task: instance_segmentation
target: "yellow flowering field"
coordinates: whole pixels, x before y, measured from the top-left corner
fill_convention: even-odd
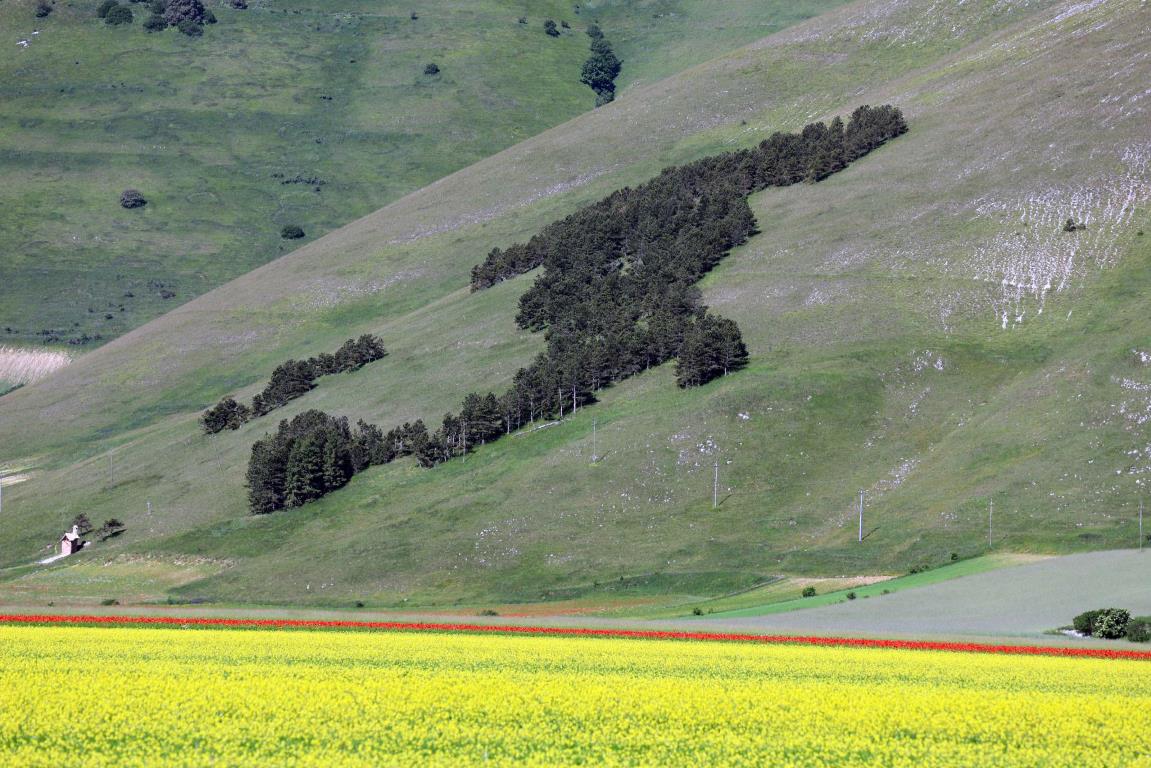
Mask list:
[[[991,766],[1151,767],[1151,662],[737,643],[420,632],[358,632],[0,625],[0,766],[259,765],[290,766],[532,765]]]

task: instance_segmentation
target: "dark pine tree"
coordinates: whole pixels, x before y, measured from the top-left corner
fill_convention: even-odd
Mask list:
[[[688,326],[677,356],[676,377],[677,384],[681,387],[701,386],[716,378],[746,365],[748,354],[737,325],[729,319],[707,314]]]
[[[293,441],[289,450],[285,473],[285,486],[284,507],[291,508],[301,506],[309,501],[320,497],[324,493],[323,472],[323,442],[313,435]]]
[[[282,445],[273,437],[268,436],[253,444],[246,475],[248,489],[249,509],[254,514],[266,514],[282,508],[284,504],[285,470],[287,457]]]

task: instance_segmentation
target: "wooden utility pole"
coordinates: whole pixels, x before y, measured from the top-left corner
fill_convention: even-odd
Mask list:
[[[1139,549],[1142,550],[1144,542],[1143,524],[1144,512],[1144,506],[1142,497],[1140,497],[1139,514]]]

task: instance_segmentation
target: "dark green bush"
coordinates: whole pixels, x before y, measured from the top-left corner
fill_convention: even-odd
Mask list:
[[[97,8],[96,14],[98,18],[106,18],[109,11],[119,5],[118,0],[104,0]]]
[[[439,74],[441,70],[436,63],[432,62],[426,65],[424,69],[424,74],[429,76],[433,76]]]
[[[305,237],[305,232],[299,225],[285,225],[281,230],[281,237],[284,239],[299,239]]]
[[[558,37],[560,33],[554,21],[549,19],[544,22],[544,30],[547,35],[553,37]]]
[[[180,32],[190,37],[198,37],[203,35],[203,28],[201,24],[191,20],[186,20],[180,22],[175,25]]]
[[[698,607],[694,607],[692,613],[696,616],[700,616],[704,614],[704,612],[701,607],[696,606]]]
[[[251,411],[248,406],[238,403],[232,397],[225,397],[216,405],[204,412],[201,418],[201,424],[204,432],[208,434],[214,434],[226,429],[237,430],[252,417]]]
[[[847,593],[846,598],[849,600],[854,600],[857,598],[857,594],[853,591],[851,591]]]
[[[817,592],[815,586],[807,586],[802,591],[802,597],[807,598],[816,596]]]
[[[614,54],[609,43],[603,37],[594,38],[591,45],[592,55],[584,62],[581,72],[581,82],[590,87],[597,94],[597,106],[607,103],[614,100],[615,88],[614,81],[621,71],[622,61]]]
[[[120,203],[123,208],[128,209],[133,209],[142,207],[146,205],[147,201],[139,191],[135,189],[125,189],[120,196]],[[110,20],[108,23],[112,23]]]
[[[1098,616],[1103,613],[1103,609],[1097,609],[1084,612],[1074,617],[1072,624],[1075,630],[1081,634],[1089,636],[1093,635],[1095,622]]]
[[[123,532],[126,528],[125,524],[117,518],[111,518],[106,520],[101,528],[96,531],[102,542],[117,535]]]
[[[108,11],[104,18],[106,24],[113,25],[121,25],[133,23],[134,17],[131,9],[126,6],[117,5]]]
[[[1126,635],[1127,639],[1133,642],[1151,642],[1151,616],[1143,616],[1131,618],[1126,627]]]
[[[149,32],[158,32],[166,29],[168,25],[161,14],[152,14],[143,24],[143,28]]]
[[[34,14],[36,18],[44,18],[51,14],[53,7],[47,0],[40,0],[37,4]]]
[[[1115,608],[1089,610],[1075,617],[1072,624],[1075,630],[1081,634],[1104,639],[1115,639],[1123,637],[1126,631],[1130,616],[1129,612],[1123,609]]]

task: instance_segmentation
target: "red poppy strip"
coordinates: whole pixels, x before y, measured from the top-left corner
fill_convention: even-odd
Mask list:
[[[1151,651],[953,642],[900,640],[842,637],[771,635],[728,633],[580,628],[455,623],[338,621],[281,619],[240,619],[158,616],[0,615],[0,623],[49,624],[164,625],[218,627],[337,629],[489,633],[533,635],[731,642],[915,650],[1137,660],[1151,661]]]

